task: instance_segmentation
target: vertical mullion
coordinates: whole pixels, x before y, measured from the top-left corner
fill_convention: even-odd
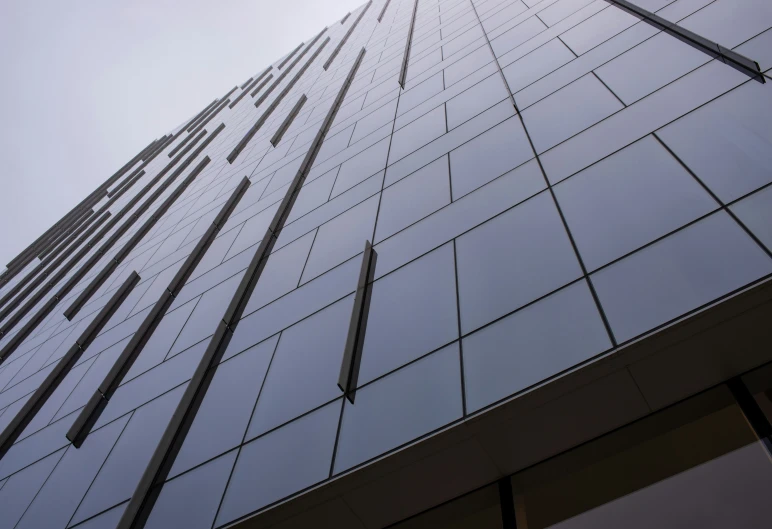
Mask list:
[[[747,421],[767,451],[768,455],[772,457],[772,426],[762,410],[740,377],[736,377],[727,381],[726,383],[736,402],[740,408]]]
[[[516,516],[511,482],[511,478],[509,476],[499,479],[497,485],[498,487],[503,529],[517,529]]]

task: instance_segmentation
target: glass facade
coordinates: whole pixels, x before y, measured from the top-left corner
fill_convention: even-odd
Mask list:
[[[0,528],[102,529],[259,527],[444,528],[767,527],[769,512],[772,376],[767,311],[772,261],[772,3],[754,0],[373,0],[346,15],[228,92],[144,149],[10,263],[0,278]],[[626,381],[583,416],[579,395]],[[494,422],[507,418],[517,425],[507,433]]]

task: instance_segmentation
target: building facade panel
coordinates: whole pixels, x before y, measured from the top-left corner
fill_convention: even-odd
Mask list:
[[[372,0],[333,23],[219,98],[148,146],[10,263],[0,278],[0,528],[140,529],[146,527],[554,528],[640,526],[766,527],[770,468],[772,265],[772,176],[771,9],[760,0]]]

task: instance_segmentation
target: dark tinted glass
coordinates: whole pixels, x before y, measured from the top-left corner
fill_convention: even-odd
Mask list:
[[[35,529],[43,527],[64,527],[76,509],[127,423],[128,416],[114,422],[88,436],[79,449],[69,447],[62,460],[41,490],[19,524],[19,528]]]
[[[446,132],[445,111],[444,105],[442,105],[427,113],[398,130],[393,134],[390,148],[389,149],[389,164],[400,159],[429,142],[440,136]]]
[[[159,496],[145,525],[148,529],[165,529],[173,527],[196,529],[210,529],[236,457],[236,451],[233,451],[164,484]]]
[[[444,156],[384,190],[381,201],[376,229],[376,241],[386,238],[435,211],[450,202],[450,182],[447,156]]]
[[[448,101],[446,105],[448,129],[452,129],[502,100],[508,96],[499,74],[496,74],[488,77],[462,93]]]
[[[772,262],[759,246],[725,213],[719,212],[590,276],[617,340],[624,341],[713,300],[771,272]]]
[[[588,74],[555,93],[523,111],[523,117],[537,152],[543,152],[624,107],[607,88],[593,75]]]
[[[353,405],[346,400],[336,455],[334,472],[338,473],[388,451],[461,417],[462,413],[459,351],[458,344],[453,344],[357,391]]]
[[[373,283],[366,330],[359,374],[359,383],[364,384],[377,377],[454,340],[458,337],[453,249],[451,244],[446,244],[438,249]]]
[[[73,517],[73,522],[81,521],[130,498],[182,394],[181,387],[141,407],[134,413]]]
[[[208,291],[202,296],[170,350],[167,356],[172,356],[186,349],[212,334],[224,315],[241,280],[240,274],[220,284]]]
[[[578,277],[581,271],[553,201],[548,193],[542,193],[458,238],[457,245],[458,275],[462,333],[466,333],[559,287]]]
[[[239,445],[243,440],[249,419],[253,409],[276,345],[277,337],[261,343],[219,365],[210,385],[171,470],[170,478],[223,452]]]
[[[712,59],[710,56],[666,33],[660,33],[597,69],[596,73],[605,84],[623,101],[628,105]],[[654,71],[636,67],[640,64],[645,64],[656,60],[658,66]]]
[[[28,467],[9,478],[7,483],[0,491],[0,517],[5,527],[14,527],[34,498],[40,488],[53,470],[55,466],[62,456],[64,450],[59,450]]]
[[[332,267],[361,252],[365,241],[372,237],[378,203],[378,197],[373,197],[333,219],[320,227],[309,256],[301,281],[304,283],[326,271]]]
[[[314,484],[328,477],[332,458],[332,452],[340,414],[340,401],[336,401],[322,408],[243,446],[240,453],[216,521],[219,525],[258,509]]]
[[[454,200],[464,195],[532,158],[533,154],[522,127],[518,118],[513,117],[466,143],[450,153],[450,161],[452,181],[452,190]]]
[[[685,116],[658,132],[663,140],[708,187],[723,201],[731,201],[767,183],[772,181],[772,133],[768,124],[772,118],[772,106],[768,104],[772,89],[772,83],[761,84],[750,82]]]
[[[735,204],[730,208],[739,218],[762,242],[768,249],[772,250],[772,187],[768,187],[740,201]]]
[[[465,391],[468,412],[472,412],[573,366],[609,348],[611,344],[586,282],[581,280],[470,335],[463,340]]]
[[[351,315],[353,296],[348,297],[314,314],[282,332],[250,424],[247,438],[253,438],[339,396],[340,392],[337,383]]]
[[[588,168],[554,187],[556,195],[586,266],[592,270],[653,240],[718,207],[718,205],[690,174],[654,139],[649,136]]]

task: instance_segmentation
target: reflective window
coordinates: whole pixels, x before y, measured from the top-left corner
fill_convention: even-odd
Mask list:
[[[65,436],[71,421],[63,420],[54,423],[22,440],[17,441],[0,461],[0,480],[38,461],[43,456],[52,453],[69,444]],[[9,408],[6,413],[10,413],[14,410]],[[14,415],[20,407],[13,411]]]
[[[389,164],[400,159],[440,136],[446,132],[445,109],[444,104],[418,118],[395,132],[392,137],[391,145],[389,149]]]
[[[338,473],[368,460],[460,418],[462,413],[459,352],[458,344],[455,343],[356,391],[354,404],[345,401],[340,434],[335,460],[334,473]]]
[[[203,294],[184,326],[167,356],[171,357],[213,334],[218,324],[222,319],[241,280],[241,275],[237,275],[220,284]]]
[[[514,93],[520,90],[574,59],[573,54],[560,39],[554,39],[516,61],[502,70],[510,90]]]
[[[285,226],[300,217],[310,212],[323,204],[328,200],[340,167],[338,166],[310,182],[302,187],[287,219]]]
[[[95,359],[90,359],[69,370],[65,377],[58,385],[42,406],[37,412],[21,434],[19,438],[23,438],[41,429],[48,425],[64,402],[92,364]]]
[[[225,259],[229,258],[260,242],[265,234],[279,204],[275,204],[262,211],[246,221],[234,242],[227,252]],[[276,197],[277,201],[281,200],[281,197]]]
[[[726,213],[719,212],[592,275],[592,280],[616,338],[620,343],[713,300],[771,272],[772,262],[764,252]]]
[[[715,209],[719,206],[688,172],[653,137],[649,136],[588,168],[554,187],[557,198],[587,268],[592,270],[661,236]]]
[[[316,159],[316,163],[321,162],[340,152],[348,146],[354,129],[353,124],[345,129],[331,136],[327,136],[320,149]]]
[[[579,277],[581,271],[553,201],[548,193],[543,193],[496,217],[458,238],[457,245],[458,276],[461,317],[461,329],[464,334],[533,300]]]
[[[366,332],[362,350],[358,384],[363,384],[458,338],[458,330],[455,289],[455,276],[452,244],[447,244],[377,281],[372,285]]]
[[[397,100],[395,99],[390,102],[373,111],[369,114],[359,119],[356,124],[351,140],[352,144],[385,125],[389,123],[394,119]]]
[[[666,33],[660,33],[597,69],[596,73],[607,86],[628,105],[712,59],[710,56]],[[640,68],[639,64],[647,64],[655,61],[657,65],[656,69]]]
[[[236,457],[236,450],[229,453],[164,484],[145,525],[147,529],[165,529],[173,527],[183,527],[191,529],[209,529],[213,522],[225,487]]]
[[[351,257],[363,251],[365,240],[372,239],[373,229],[378,202],[377,195],[365,201],[333,219],[320,227],[310,253],[301,281],[304,283]]]
[[[730,49],[742,43],[772,26],[772,6],[764,0],[718,0],[678,23],[683,27]]]
[[[408,90],[400,94],[399,101],[398,115],[401,115],[425,101],[435,94],[440,93],[443,89],[443,83],[442,72],[439,72],[419,84],[414,86],[410,86]],[[395,116],[392,112],[391,119]]]
[[[378,241],[388,237],[435,211],[450,202],[450,181],[447,156],[442,157],[384,190],[382,196],[377,223],[375,240]]]
[[[353,295],[348,297],[314,314],[282,332],[264,384],[257,402],[247,435],[249,440],[341,395],[337,384],[353,306]]]
[[[472,412],[567,369],[609,348],[611,343],[586,282],[581,280],[464,338],[463,343],[465,391],[468,412]]]
[[[94,479],[128,421],[128,417],[124,417],[94,432],[87,437],[79,449],[70,447],[25,514],[18,527],[22,529],[38,529],[44,527],[65,527]]]
[[[502,100],[506,98],[507,94],[503,83],[499,74],[495,74],[488,77],[457,96],[449,100],[446,105],[447,115],[447,122],[448,129],[452,129]]]
[[[146,467],[182,395],[182,388],[178,388],[140,408],[134,413],[76,512],[72,521],[76,523],[130,498]]]
[[[370,147],[343,163],[337,177],[332,193],[333,197],[338,195],[381,170],[385,168],[389,145],[389,139],[387,138]]]
[[[451,86],[465,77],[493,60],[489,47],[482,42],[478,41],[481,46],[474,51],[466,55],[444,69],[446,88]]]
[[[772,251],[772,187],[767,187],[740,201],[730,207],[731,211],[737,216],[766,247]]]
[[[34,498],[40,488],[53,470],[63,454],[64,450],[59,450],[10,477],[7,482],[0,491],[0,521],[4,527],[14,527]]]
[[[156,328],[138,356],[134,364],[125,376],[125,380],[130,380],[162,362],[191,314],[196,306],[196,300],[184,304],[178,309],[166,314]]]
[[[491,41],[491,45],[497,57],[499,57],[508,51],[520,45],[533,37],[543,31],[546,27],[538,17],[530,17],[505,33]]]
[[[114,529],[118,524],[129,502],[127,501],[77,526],[78,529]]]
[[[239,229],[232,229],[225,233],[221,233],[212,243],[201,259],[196,267],[189,277],[188,282],[192,281],[219,265],[222,261],[230,247],[239,233]]]
[[[772,119],[772,105],[768,105],[772,92],[772,83],[745,82],[746,84],[694,111],[657,132],[663,140],[684,162],[721,200],[728,202],[756,189],[772,180],[772,128],[768,125]]]
[[[120,385],[95,424],[95,428],[98,428],[151,400],[191,378],[208,344],[206,341],[200,343],[137,377]]]
[[[578,55],[581,55],[639,21],[637,17],[613,5],[611,5],[590,18],[560,35],[560,39]],[[643,7],[639,1],[636,5]]]
[[[624,107],[595,76],[588,74],[523,111],[522,115],[534,145],[539,153],[543,152]]]
[[[345,263],[310,281],[294,291],[259,310],[243,318],[239,323],[229,344],[226,355],[235,354],[271,336],[354,291],[356,286],[362,260],[355,257]],[[364,242],[361,249],[364,250]]]
[[[548,26],[552,26],[585,6],[591,3],[593,0],[560,0],[539,12],[539,18],[545,22]]]
[[[315,232],[311,232],[296,240],[271,254],[257,283],[245,311],[250,312],[264,305],[289,292],[297,287],[312,244],[315,236]]]
[[[222,362],[217,369],[210,385],[179,451],[169,475],[172,477],[223,452],[239,445],[243,440],[255,403],[277,343],[278,335],[255,346],[227,361]]]
[[[377,249],[379,253],[376,277],[384,275],[390,271],[433,248],[453,238],[511,207],[513,203],[521,202],[545,188],[545,182],[536,162],[532,160],[436,212],[404,230],[396,236],[378,244]]]
[[[224,497],[216,525],[222,524],[256,510],[325,479],[329,476],[332,455],[340,414],[341,401],[336,401],[243,446]]]
[[[459,147],[450,153],[450,159],[453,199],[457,199],[533,157],[533,152],[531,148],[518,118],[513,117]]]

